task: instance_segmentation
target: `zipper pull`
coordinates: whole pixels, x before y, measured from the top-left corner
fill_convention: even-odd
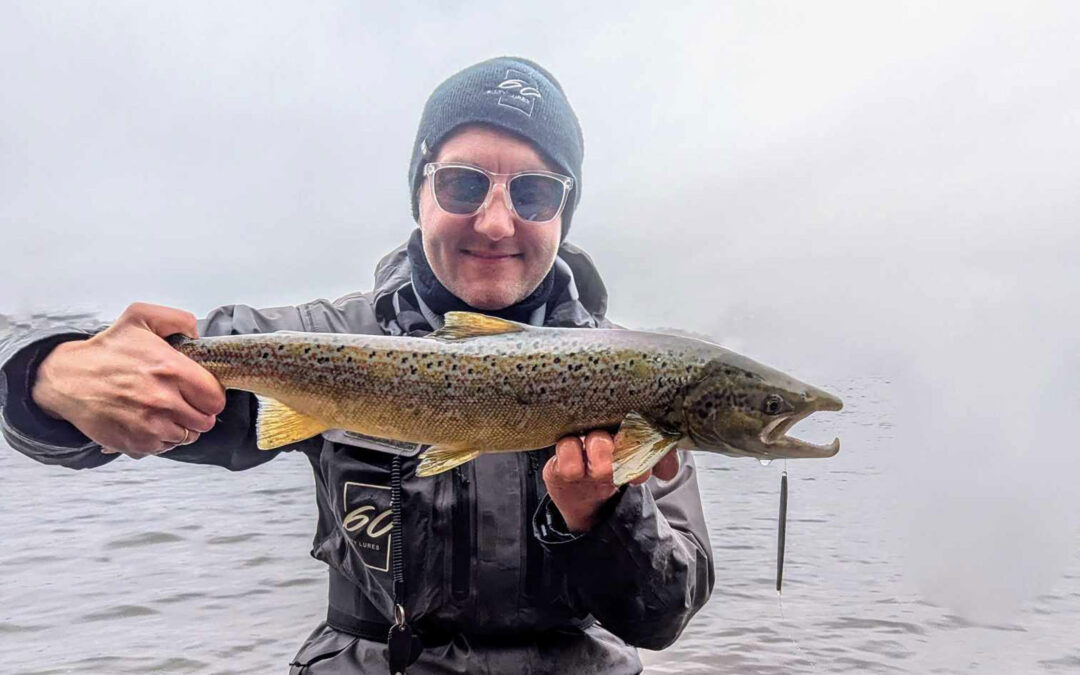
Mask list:
[[[405,611],[402,605],[397,604],[394,611],[395,621],[389,630],[388,639],[389,665],[391,675],[404,675],[407,667],[418,659],[422,650],[422,642],[415,636],[406,620]]]

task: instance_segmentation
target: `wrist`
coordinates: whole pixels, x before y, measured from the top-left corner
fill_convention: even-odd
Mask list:
[[[61,395],[56,385],[61,377],[63,360],[67,352],[78,347],[78,342],[64,342],[54,347],[46,357],[40,362],[35,373],[31,374],[32,385],[30,395],[33,402],[42,412],[52,418],[60,420],[66,419],[61,410]]]
[[[564,506],[552,501],[561,515],[569,533],[576,534],[585,534],[601,520],[604,505],[610,501],[619,492],[615,492],[610,496],[602,500],[586,505],[579,503],[572,507],[568,505]]]

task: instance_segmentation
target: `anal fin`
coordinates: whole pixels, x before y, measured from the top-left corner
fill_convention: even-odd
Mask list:
[[[613,481],[615,485],[623,485],[649,471],[665,455],[675,447],[682,438],[681,434],[674,434],[660,430],[638,413],[630,412],[623,420],[614,441],[615,445],[613,457]]]
[[[326,424],[314,418],[299,412],[273,398],[256,395],[259,405],[258,417],[256,423],[257,447],[262,450],[271,450],[316,436],[329,428]]]
[[[436,475],[473,460],[482,453],[478,450],[467,448],[460,448],[433,446],[427,450],[421,455],[419,464],[416,472],[417,476],[426,477]]]

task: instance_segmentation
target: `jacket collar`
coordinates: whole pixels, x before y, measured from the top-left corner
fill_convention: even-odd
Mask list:
[[[557,278],[555,295],[547,308],[545,325],[571,327],[597,327],[604,324],[607,305],[607,291],[598,271],[589,255],[581,249],[564,241],[559,250],[555,265]],[[413,311],[422,318],[412,287],[412,269],[408,258],[407,241],[383,257],[376,267],[373,295],[376,314],[384,332],[397,335],[413,332],[398,321],[400,314]]]

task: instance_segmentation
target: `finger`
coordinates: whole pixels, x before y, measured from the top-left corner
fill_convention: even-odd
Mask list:
[[[159,445],[152,454],[161,454],[172,450],[183,445],[188,445],[194,442],[200,434],[175,423],[168,424],[169,430],[162,435]]]
[[[187,357],[178,354],[182,362],[178,367],[177,386],[182,397],[190,406],[202,414],[211,417],[218,415],[224,410],[226,403],[225,390],[216,377]],[[189,425],[204,432],[210,429],[202,425]]]
[[[655,465],[653,472],[657,477],[663,480],[671,480],[677,475],[679,468],[678,449],[672,449]]]
[[[577,481],[585,477],[585,460],[581,441],[575,436],[560,438],[556,445],[556,462],[554,466],[556,476],[562,480]]]
[[[585,440],[585,447],[587,462],[587,474],[590,479],[601,482],[608,483],[613,482],[613,456],[614,444],[610,433],[600,430],[589,432]]]
[[[652,475],[652,471],[646,471],[646,472],[633,479],[628,482],[628,484],[633,485],[640,485],[648,481],[648,480]]]
[[[171,407],[165,412],[168,418],[180,427],[188,429],[189,433],[204,433],[212,429],[216,422],[215,415],[205,413],[191,406],[184,397],[178,396]]]
[[[173,334],[180,333],[192,338],[198,338],[197,320],[194,315],[186,311],[162,306],[143,303],[134,303],[128,307],[118,321],[141,325],[163,338]]]

